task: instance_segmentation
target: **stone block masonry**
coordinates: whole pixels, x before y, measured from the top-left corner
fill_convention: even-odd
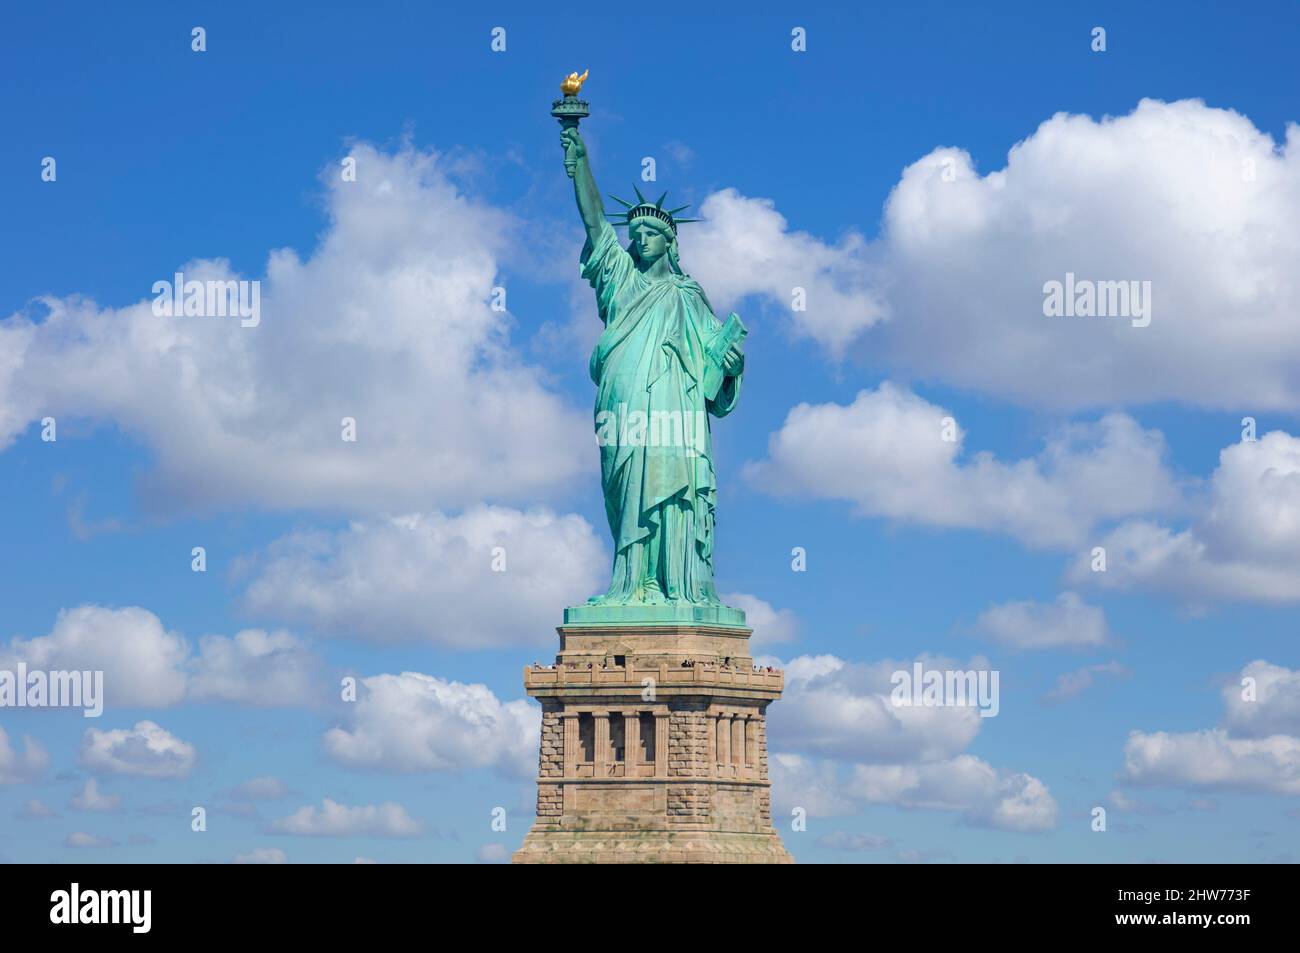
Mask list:
[[[766,719],[769,705],[781,696],[783,673],[754,666],[748,648],[749,629],[737,626],[686,624],[660,625],[561,625],[561,648],[554,665],[525,668],[525,688],[543,707],[538,776],[537,819],[514,858],[515,863],[688,862],[731,863],[792,863],[772,824],[767,766]]]

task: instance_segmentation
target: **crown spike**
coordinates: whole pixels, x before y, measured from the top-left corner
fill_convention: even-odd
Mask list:
[[[615,213],[605,213],[614,220],[614,224],[629,227],[635,218],[654,218],[664,223],[676,234],[678,224],[698,222],[698,218],[682,219],[675,218],[676,214],[691,207],[689,203],[670,209],[663,208],[668,194],[667,190],[653,203],[647,200],[638,185],[634,183],[633,188],[638,200],[635,205],[612,194],[609,197],[623,205],[624,209]]]

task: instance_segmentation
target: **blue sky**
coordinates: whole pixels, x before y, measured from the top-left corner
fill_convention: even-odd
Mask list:
[[[1300,587],[1300,385],[1293,372],[1300,166],[1287,126],[1297,120],[1288,65],[1300,19],[1292,6],[1007,5],[998,11],[920,4],[813,14],[768,4],[695,18],[486,8],[471,15],[412,4],[317,4],[303,11],[233,3],[112,9],[76,4],[11,12],[0,35],[7,148],[0,153],[5,259],[0,291],[0,662],[94,642],[140,681],[97,721],[69,711],[2,711],[8,753],[46,751],[49,763],[0,765],[0,858],[16,861],[226,861],[261,849],[298,862],[492,860],[518,845],[532,817],[521,666],[548,653],[563,605],[592,593],[609,557],[595,454],[585,435],[595,308],[576,271],[582,235],[548,107],[563,73],[590,67],[584,132],[601,190],[625,196],[652,155],[659,187],[706,218],[681,230],[681,257],[721,311],[737,309],[751,330],[741,408],[714,428],[719,471],[718,584],[766,604],[757,647],[806,675],[770,713],[781,832],[798,861],[1259,861],[1296,856],[1300,750],[1294,634]],[[891,761],[869,718],[882,670],[921,655],[1000,671],[1000,715],[889,726],[939,753]],[[264,281],[263,326],[151,317],[151,285],[184,268]],[[1044,317],[1041,285],[1070,271],[1099,280],[1151,280],[1153,323]],[[395,707],[359,714],[336,701],[339,677],[429,675],[430,754],[402,755]],[[130,731],[147,720],[194,753],[166,777],[87,753],[87,732]],[[340,834],[301,835],[284,819],[329,800],[352,808]],[[465,567],[485,539],[518,553],[507,581]],[[1057,705],[1041,701],[1060,677],[1097,667],[1090,684]],[[361,811],[392,802],[421,829],[414,837]],[[935,444],[928,426],[950,414],[962,430],[959,450]],[[1076,564],[1097,544],[1115,556],[1103,582]],[[96,812],[71,806],[90,780],[118,804]],[[363,440],[340,449],[335,420],[357,412]],[[260,665],[242,630],[271,633],[272,659]],[[789,806],[809,807],[808,831],[789,830]],[[1254,703],[1237,698],[1243,673],[1263,685]],[[808,288],[808,312],[791,313],[788,288]],[[339,183],[339,161],[358,157],[358,182]],[[65,846],[76,832],[113,843],[96,849]],[[208,831],[190,832],[192,806],[208,807]],[[495,286],[508,289],[508,313],[486,308]],[[191,547],[206,547],[208,572],[191,572]],[[807,549],[808,572],[791,572],[791,548]],[[190,50],[191,27],[207,29],[207,52]],[[1241,442],[1242,417],[1257,418],[1258,440]],[[1089,828],[1096,805],[1109,811],[1105,834]],[[45,415],[57,417],[58,440],[41,441]],[[494,806],[508,809],[507,831],[490,829]],[[807,29],[807,52],[791,51],[794,26]],[[57,159],[57,181],[41,181],[43,157]],[[59,816],[30,818],[32,800]]]

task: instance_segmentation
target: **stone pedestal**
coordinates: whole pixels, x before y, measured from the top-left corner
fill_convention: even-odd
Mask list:
[[[771,822],[766,737],[766,708],[784,688],[781,671],[755,669],[748,647],[750,629],[736,625],[603,623],[559,626],[561,647],[555,665],[525,668],[525,689],[543,708],[536,821],[513,860],[517,863],[647,862],[792,863]]]

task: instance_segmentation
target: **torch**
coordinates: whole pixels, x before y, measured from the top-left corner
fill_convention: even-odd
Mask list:
[[[576,97],[590,70],[585,70],[580,77],[575,71],[568,75],[561,83],[563,98],[553,101],[551,115],[557,119],[563,129],[577,128],[581,119],[589,115],[588,103]],[[576,157],[573,153],[574,146],[570,146],[566,152],[565,167],[571,177],[576,167]]]

